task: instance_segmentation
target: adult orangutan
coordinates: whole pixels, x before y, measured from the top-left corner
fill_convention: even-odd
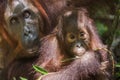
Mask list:
[[[3,76],[5,72],[5,74],[6,80],[8,79],[9,80],[14,78],[12,77],[16,77],[16,79],[20,79],[18,78],[23,75],[24,77],[26,74],[27,73],[25,72],[30,73],[32,74],[25,76],[31,79],[35,79],[37,77],[33,77],[36,72],[33,69],[32,70],[32,71],[29,71],[32,67],[32,64],[37,61],[41,61],[45,59],[44,58],[39,60],[39,54],[40,42],[40,38],[50,33],[51,27],[50,27],[51,25],[50,20],[48,16],[49,14],[46,13],[47,10],[40,5],[44,3],[39,3],[38,0],[18,0],[8,0],[7,3],[7,4],[3,5],[2,4],[2,9],[4,9],[0,13],[5,15],[1,16],[2,18],[0,27],[0,31],[4,40],[5,40],[5,47],[6,51],[4,55],[6,56],[5,63],[5,68],[3,72]],[[24,67],[20,68],[20,72],[18,69],[18,74],[14,73],[15,69],[14,70],[12,73],[15,75],[19,75],[18,76],[8,77],[10,75],[12,75],[11,72],[7,71],[12,69],[12,65],[9,69],[9,65],[20,64],[18,63],[24,64],[25,61],[24,69],[27,69],[28,64],[30,63],[29,67],[28,71],[24,72],[21,73],[21,69]],[[50,68],[47,68],[51,71],[55,71],[57,70],[54,68],[54,62],[51,67],[50,65]],[[49,56],[48,61],[46,61],[47,64],[49,61],[49,57],[51,60],[51,56],[50,58]],[[44,65],[46,63],[44,62],[43,62]],[[7,74],[9,75],[6,77],[6,75]],[[33,71],[35,72],[34,73],[32,73]],[[5,5],[7,6],[5,8]],[[41,64],[43,64],[42,63],[38,63]],[[54,69],[55,69],[55,70],[51,70]],[[2,45],[4,45],[3,43]],[[19,67],[21,67],[20,65]],[[15,68],[17,69],[19,68]],[[56,64],[55,65],[56,67]]]
[[[61,10],[65,9],[66,5],[67,6],[65,1],[63,0],[55,0],[57,1],[51,0],[48,1],[44,0],[25,0],[27,1],[21,0],[1,0],[0,3],[0,19],[1,17],[0,26],[0,32],[2,35],[2,39],[3,39],[1,43],[0,44],[0,48],[2,51],[2,53],[5,57],[5,66],[9,65],[14,59],[23,58],[34,57],[38,51],[39,44],[39,40],[41,37],[50,33],[54,27],[55,24],[56,26],[56,17],[60,14]],[[55,23],[53,22],[54,20],[55,22]],[[52,25],[53,27],[51,27]],[[52,22],[54,23],[51,23]]]
[[[34,29],[33,31],[36,35],[37,32],[39,36],[40,37],[44,36],[48,34],[52,31],[54,27],[57,23],[56,19],[59,14],[60,16],[61,11],[67,7],[67,3],[66,0],[55,0],[57,1],[52,0],[46,1],[48,0],[26,0],[28,1],[20,0],[9,0],[7,1],[3,0],[4,4],[5,5],[1,4],[1,27],[0,31],[6,43],[8,44],[7,47],[9,46],[9,49],[5,51],[8,51],[7,54],[10,52],[11,54],[12,52],[11,56],[9,54],[8,56],[13,58],[15,57],[12,57],[17,55],[12,53],[14,52],[17,53],[16,51],[22,51],[26,50],[25,46],[28,48],[28,45],[27,47],[28,43],[31,43],[31,45],[29,45],[30,46],[39,42],[35,41],[34,42],[36,43],[33,43],[26,39],[24,37],[20,39],[19,39],[24,33],[25,35],[29,33],[29,31],[30,30],[31,30],[31,32],[34,27],[32,28],[26,29],[28,32],[25,32],[24,27],[20,29],[19,27],[15,27],[16,26],[24,26],[29,24],[30,26],[35,25],[40,26],[36,28],[36,32]],[[23,15],[24,16],[28,17],[29,19],[23,19]],[[17,31],[19,32],[15,35],[17,36],[13,36],[14,32],[18,32]],[[21,50],[20,46],[23,47],[24,50]],[[15,25],[13,25],[11,24],[15,22]],[[22,56],[24,56],[27,54],[23,54]],[[29,16],[31,17],[32,14],[32,18],[30,18],[29,17]],[[9,59],[8,61],[10,62],[11,60]],[[15,26],[14,27],[10,27],[13,26]],[[22,40],[23,38],[25,39],[23,40]],[[21,12],[24,11],[26,12]],[[21,23],[16,23],[19,22]],[[18,45],[19,42],[19,47]],[[30,57],[29,54],[28,56]],[[4,13],[4,17],[3,15]],[[20,55],[21,57],[21,53]],[[15,10],[17,11],[14,11]],[[37,20],[38,19],[40,20]],[[15,31],[12,31],[13,30]]]

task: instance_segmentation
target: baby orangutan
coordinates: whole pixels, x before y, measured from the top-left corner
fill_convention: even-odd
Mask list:
[[[59,22],[57,28],[58,29],[57,36],[58,41],[60,46],[61,51],[65,51],[64,52],[65,55],[69,55],[69,59],[65,60],[63,64],[72,61],[72,62],[66,65],[60,70],[57,72],[50,73],[47,75],[40,77],[40,80],[110,80],[108,76],[109,73],[105,70],[107,67],[108,61],[104,58],[107,56],[106,52],[101,50],[95,51],[96,49],[103,48],[104,46],[100,40],[94,26],[93,25],[92,21],[87,15],[86,10],[82,9],[73,9],[66,11],[61,17],[60,15]],[[101,69],[104,67],[105,67],[103,70]],[[103,55],[104,53],[104,57]],[[106,66],[103,66],[104,65]]]

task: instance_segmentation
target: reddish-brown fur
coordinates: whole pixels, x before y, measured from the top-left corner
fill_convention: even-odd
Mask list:
[[[60,62],[63,56],[59,53],[61,53],[59,49],[58,51],[59,46],[58,42],[54,34],[51,35],[46,37],[41,40],[41,46],[39,52],[40,54],[39,55],[32,58],[23,58],[15,60],[8,66],[7,70],[5,70],[5,74],[7,79],[5,80],[12,80],[13,77],[16,77],[17,80],[19,80],[20,75],[21,76],[26,78],[30,80],[33,80],[39,77],[40,75],[40,73],[38,73],[33,69],[32,65],[37,65],[42,67],[46,69],[47,71],[52,72],[59,70],[61,65],[61,62]],[[9,67],[10,66],[12,67]]]

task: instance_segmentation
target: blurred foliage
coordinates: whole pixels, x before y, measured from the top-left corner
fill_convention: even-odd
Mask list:
[[[99,35],[102,36],[108,31],[108,29],[107,25],[106,25],[99,21],[96,21],[96,25],[98,30]]]
[[[101,38],[106,45],[108,45],[109,50],[112,47],[113,50],[112,51],[116,64],[115,67],[115,71],[114,80],[120,80],[120,47],[119,49],[120,43],[120,0],[104,0],[106,1],[101,0],[101,2],[99,2],[99,0],[98,1],[98,3],[96,0],[96,4],[91,5],[89,8],[90,15],[95,21],[96,27],[97,25],[98,32],[101,37]],[[99,4],[100,3],[102,4]]]
[[[118,71],[115,72],[115,79],[118,80],[120,77],[120,71],[119,73],[120,69],[120,63],[116,64],[115,67],[116,67]]]
[[[118,36],[120,36],[120,29],[116,30],[117,37]]]

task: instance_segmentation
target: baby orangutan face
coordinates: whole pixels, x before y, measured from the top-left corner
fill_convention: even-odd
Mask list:
[[[63,27],[62,31],[64,40],[64,44],[67,49],[67,52],[73,55],[78,56],[82,56],[89,48],[89,44],[90,40],[88,32],[86,28],[85,22],[84,15],[79,12],[75,11],[70,11],[66,12],[63,16],[63,18],[62,22],[63,20],[63,25],[62,29]]]

